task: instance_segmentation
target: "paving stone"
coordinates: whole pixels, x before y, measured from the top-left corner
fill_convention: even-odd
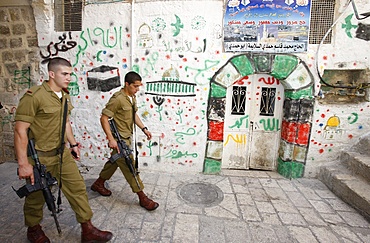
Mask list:
[[[159,209],[150,212],[139,206],[138,198],[128,185],[119,171],[105,184],[114,192],[111,197],[103,197],[89,188],[96,179],[102,168],[82,167],[90,204],[94,213],[93,224],[99,228],[112,231],[115,237],[110,242],[119,243],[146,243],[159,242],[163,243],[242,242],[279,242],[283,243],[320,242],[370,242],[370,224],[356,211],[331,193],[323,184],[315,179],[304,178],[293,180],[283,178],[275,172],[235,171],[229,175],[173,174],[153,172],[142,169],[140,175],[144,182],[146,194],[160,203]],[[17,164],[0,164],[0,192],[2,196],[0,200],[0,242],[27,242],[22,209],[24,200],[17,197],[11,187],[18,188],[25,184],[8,171],[16,172]],[[46,207],[44,210],[43,229],[53,243],[80,242],[81,227],[67,201],[62,194],[62,212],[57,216],[62,229],[62,235],[58,235],[54,221]],[[224,198],[215,205],[191,205],[179,196],[179,187],[192,183],[208,183],[218,187],[222,192]]]
[[[199,221],[198,216],[194,215],[182,214],[178,214],[176,217],[174,233],[173,238],[173,243],[194,242],[198,242],[199,240]]]
[[[290,231],[292,236],[294,237],[297,242],[304,243],[313,243],[318,242],[317,240],[311,231],[311,230],[305,227],[291,226],[288,227]]]
[[[281,212],[283,213],[278,213],[278,215],[284,225],[307,225],[307,224],[304,219],[300,214],[292,213],[285,213]]]
[[[309,201],[311,204],[318,212],[323,213],[334,213],[335,211],[329,204],[324,201],[318,200],[309,200]]]
[[[320,216],[314,209],[310,208],[298,208],[299,211],[303,217],[309,225],[326,226],[328,225]]]

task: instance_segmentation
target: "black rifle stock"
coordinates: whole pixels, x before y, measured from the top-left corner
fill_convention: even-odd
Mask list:
[[[137,174],[134,168],[132,160],[130,156],[132,152],[132,151],[121,137],[116,126],[114,119],[113,118],[108,120],[112,134],[117,140],[117,144],[119,149],[119,153],[112,155],[109,159],[110,162],[113,163],[120,158],[125,158],[126,165],[127,165],[134,178],[139,189],[141,189],[140,185],[137,178]]]
[[[34,185],[28,184],[28,183],[22,187],[17,190],[13,189],[20,198],[27,196],[31,193],[40,190],[42,190],[45,201],[49,210],[50,210],[53,217],[59,234],[61,234],[61,229],[59,223],[57,219],[57,212],[55,204],[55,199],[49,187],[57,184],[57,180],[48,172],[46,170],[46,166],[40,163],[37,153],[35,149],[34,140],[30,139],[28,143],[28,154],[30,154],[32,158],[35,162],[35,166],[33,167],[34,181]]]

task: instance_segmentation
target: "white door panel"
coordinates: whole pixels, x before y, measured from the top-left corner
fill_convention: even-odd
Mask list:
[[[274,170],[276,166],[277,151],[279,146],[282,111],[284,96],[284,89],[278,80],[271,76],[266,74],[256,74],[244,78],[229,87],[228,87],[226,99],[226,110],[224,124],[224,150],[222,160],[222,168],[239,169],[255,169]]]

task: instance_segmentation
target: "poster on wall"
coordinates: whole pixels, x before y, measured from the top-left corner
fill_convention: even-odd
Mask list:
[[[258,52],[281,53],[291,53],[306,52],[308,43],[309,28],[311,0],[228,0],[225,8],[224,23],[224,46],[225,52]]]

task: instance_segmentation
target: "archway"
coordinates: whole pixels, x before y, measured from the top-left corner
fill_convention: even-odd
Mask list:
[[[283,113],[277,162],[277,172],[287,178],[296,178],[303,177],[308,150],[310,134],[312,125],[312,118],[314,102],[314,80],[312,75],[305,62],[293,55],[284,54],[248,53],[235,56],[229,59],[226,64],[219,69],[211,79],[207,113],[208,125],[207,143],[204,167],[204,173],[217,173],[221,171],[222,155],[224,147],[223,142],[225,113],[226,97],[226,89],[231,85],[249,75],[258,74],[267,74],[279,80],[284,88],[284,96]]]

